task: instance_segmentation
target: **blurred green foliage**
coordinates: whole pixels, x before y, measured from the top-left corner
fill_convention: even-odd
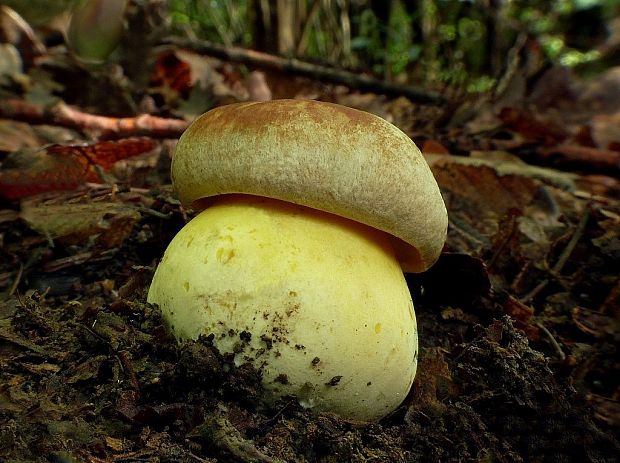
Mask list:
[[[600,56],[595,47],[605,39],[605,23],[620,13],[619,0],[560,0],[552,2],[545,0],[388,0],[383,4],[370,0],[291,0],[299,11],[306,13],[319,1],[323,16],[329,13],[339,18],[344,12],[350,19],[350,49],[331,59],[334,63],[368,71],[393,79],[443,83],[463,88],[470,92],[486,91],[496,84],[506,66],[506,58],[521,33],[538,43],[545,59],[570,66],[596,61]],[[261,0],[169,0],[172,23],[178,29],[204,39],[242,46],[252,46],[256,43],[253,23],[261,15],[254,10],[258,4],[269,5],[276,11],[278,2]],[[329,61],[329,48],[338,36],[328,22],[318,20],[311,27],[302,58],[320,61]],[[304,27],[303,21],[297,21],[299,30]],[[275,26],[268,33],[277,34]]]
[[[190,30],[199,37],[221,42],[229,45],[231,44],[248,46],[252,44],[252,34],[249,25],[251,18],[249,11],[249,1],[245,0],[169,0],[169,9],[173,25],[185,31]]]
[[[30,24],[34,26],[38,26],[46,24],[54,17],[62,13],[71,10],[74,6],[83,2],[83,0],[0,0],[0,4],[7,5],[16,11]]]

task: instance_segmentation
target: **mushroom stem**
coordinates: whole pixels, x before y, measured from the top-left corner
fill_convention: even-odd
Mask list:
[[[171,242],[155,275],[148,297],[149,302],[158,304],[178,339],[195,339],[202,334],[214,334],[214,342],[221,352],[234,354],[236,364],[250,362],[261,371],[268,403],[287,395],[295,395],[303,406],[337,413],[347,418],[368,421],[379,419],[394,410],[406,396],[415,377],[417,354],[417,328],[411,297],[388,234],[359,223],[321,211],[277,200],[247,195],[225,195],[216,198],[213,204],[184,227]]]

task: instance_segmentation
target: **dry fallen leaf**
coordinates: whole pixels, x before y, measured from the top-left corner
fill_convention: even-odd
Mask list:
[[[620,111],[619,111],[611,115],[597,115],[592,118],[591,123],[592,138],[600,149],[612,149],[619,150],[615,146],[620,146]]]
[[[446,154],[444,155],[450,154],[448,149],[438,142],[433,140],[427,140],[422,147],[421,151],[425,154]]]
[[[528,140],[534,140],[542,142],[546,145],[551,145],[559,143],[568,138],[569,134],[562,126],[555,122],[541,120],[533,114],[527,111],[515,108],[511,108],[505,107],[500,111],[499,118],[505,125],[509,129],[519,134]]]
[[[34,204],[26,203],[22,204],[21,217],[35,230],[51,239],[58,239],[65,244],[94,245],[102,249],[108,249],[118,247],[130,233],[135,223],[140,217],[140,213],[134,208],[126,204],[115,202],[90,202],[82,204],[65,203],[59,204]]]
[[[448,364],[441,349],[439,348],[427,348],[421,350],[417,376],[412,389],[411,396],[411,405],[407,415],[414,414],[418,411],[424,412],[426,410],[442,410],[445,406],[444,401],[457,395],[458,390],[452,379],[452,375]]]
[[[466,201],[473,217],[480,217],[480,213],[493,212],[497,217],[501,217],[510,209],[515,208],[522,209],[531,203],[537,193],[539,186],[534,179],[526,175],[520,175],[514,172],[504,174],[498,169],[480,162],[476,165],[468,165],[461,163],[457,157],[447,156],[426,156],[433,172],[441,189]]]
[[[576,307],[571,311],[572,318],[575,324],[580,330],[593,336],[599,338],[609,335],[615,335],[620,333],[620,320],[614,318],[608,315],[583,308],[584,307]]]
[[[108,171],[116,161],[148,152],[157,147],[153,140],[146,138],[131,138],[118,141],[107,141],[89,144],[67,145],[55,144],[33,152],[27,150],[13,153],[10,160],[4,163],[4,168],[0,173],[0,196],[10,199],[17,199],[43,192],[53,191],[72,190],[87,182],[100,182],[101,180],[97,167]]]

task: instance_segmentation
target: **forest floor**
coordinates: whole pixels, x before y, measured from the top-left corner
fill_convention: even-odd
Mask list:
[[[491,461],[611,462],[620,460],[620,370],[618,342],[620,338],[620,67],[585,82],[566,69],[552,67],[528,87],[516,83],[500,96],[468,98],[434,107],[272,72],[265,74],[181,50],[163,50],[142,86],[124,77],[118,66],[83,67],[59,52],[34,59],[22,50],[4,45],[0,53],[14,64],[0,71],[0,436],[0,461],[105,462],[410,462]],[[437,264],[424,274],[406,276],[418,316],[420,347],[418,373],[411,393],[395,412],[377,423],[363,424],[305,410],[294,400],[283,400],[271,407],[261,406],[260,374],[249,365],[235,366],[207,338],[177,346],[156,309],[145,302],[152,272],[170,239],[195,213],[181,208],[170,187],[169,166],[175,140],[191,118],[211,107],[236,101],[267,97],[311,98],[343,104],[379,114],[405,131],[422,149],[442,189],[450,220],[447,244]],[[121,126],[116,118],[148,112],[157,118],[125,119]]]

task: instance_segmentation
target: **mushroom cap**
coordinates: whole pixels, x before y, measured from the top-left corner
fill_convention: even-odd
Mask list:
[[[202,208],[206,198],[224,194],[241,193],[273,198],[314,208],[360,222],[389,234],[398,259],[404,271],[418,272],[427,270],[438,258],[446,238],[447,212],[437,184],[429,167],[419,150],[410,138],[395,126],[375,115],[336,104],[304,100],[274,100],[265,102],[248,102],[219,107],[204,114],[191,124],[179,140],[172,161],[172,181],[179,198],[184,205]]]

